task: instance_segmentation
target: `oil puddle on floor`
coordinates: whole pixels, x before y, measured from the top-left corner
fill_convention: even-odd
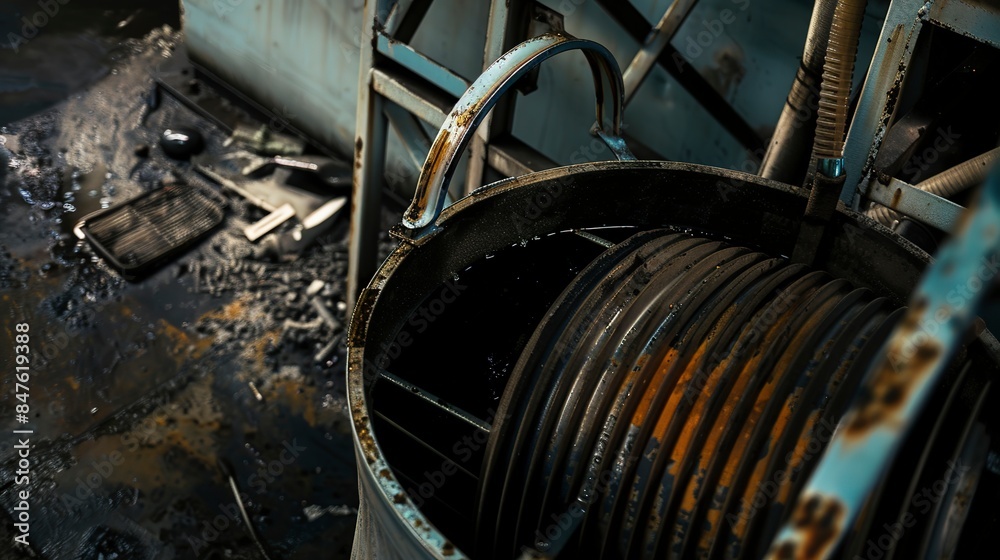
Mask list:
[[[152,189],[165,177],[189,175],[189,165],[172,161],[154,146],[160,131],[177,123],[193,124],[205,133],[209,151],[222,149],[225,134],[168,97],[151,113],[147,100],[153,83],[148,72],[178,40],[178,33],[150,24],[142,39],[128,39],[128,57],[98,55],[97,74],[60,87],[50,107],[18,107],[18,120],[0,123],[0,319],[0,558],[95,559],[157,559],[349,557],[359,496],[344,392],[343,294],[346,265],[346,226],[331,231],[291,264],[259,260],[240,229],[260,217],[260,212],[231,197],[224,225],[189,251],[140,282],[128,283],[73,234],[73,226],[85,215]],[[14,344],[20,323],[30,324],[30,380],[18,388]],[[31,548],[12,547],[22,500],[29,505]],[[29,437],[29,467],[23,476],[18,454],[22,438]],[[122,22],[135,10],[122,2],[108,2]],[[316,308],[325,306],[335,318],[332,323],[321,318]],[[19,403],[28,405],[27,422],[18,421]],[[1,97],[15,89],[8,80],[0,89]],[[306,295],[318,279],[322,287]],[[26,403],[15,396],[27,392]]]

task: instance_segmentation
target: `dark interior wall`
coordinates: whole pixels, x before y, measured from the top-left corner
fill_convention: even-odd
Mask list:
[[[49,107],[93,83],[109,71],[109,63],[119,57],[128,46],[128,39],[142,37],[155,27],[167,24],[174,28],[179,28],[180,10],[178,1],[137,2],[133,0],[4,0],[0,5],[0,127]]]

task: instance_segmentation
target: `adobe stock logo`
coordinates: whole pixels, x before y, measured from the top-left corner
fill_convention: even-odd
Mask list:
[[[17,54],[19,51],[20,47],[36,37],[42,28],[48,25],[52,18],[58,15],[60,11],[60,6],[68,4],[70,0],[38,0],[37,5],[39,9],[30,15],[23,16],[20,20],[21,25],[20,34],[12,32],[7,33],[7,40],[11,49]]]

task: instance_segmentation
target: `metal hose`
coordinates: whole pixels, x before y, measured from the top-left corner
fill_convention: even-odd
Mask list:
[[[816,0],[812,14],[800,65],[760,167],[759,174],[763,177],[791,184],[800,184],[805,174],[814,133],[820,78],[837,0]]]
[[[819,159],[839,159],[843,157],[844,138],[847,124],[848,105],[857,50],[867,0],[840,0],[835,7],[825,59],[821,87],[814,152]]]
[[[497,415],[505,421],[493,425],[481,477],[477,539],[481,558],[508,558],[534,548],[522,558],[759,558],[783,514],[792,505],[867,368],[867,357],[876,350],[899,316],[889,301],[823,273],[745,248],[665,230],[642,232],[608,250],[579,273],[546,314],[514,368]],[[760,494],[762,481],[773,481],[775,491]],[[554,519],[563,519],[558,535],[548,529]]]
[[[794,262],[809,264],[814,261],[826,229],[827,222],[834,212],[845,181],[843,151],[852,78],[866,0],[839,0],[835,8],[824,62],[816,129],[809,170],[815,172],[810,179],[811,190],[805,214],[792,256]]]
[[[1000,148],[995,148],[927,179],[913,186],[944,198],[949,198],[967,189],[980,184],[984,181],[990,168],[1000,157]],[[872,203],[872,207],[866,211],[866,215],[887,227],[893,227],[894,223],[900,219],[900,213],[885,206]]]

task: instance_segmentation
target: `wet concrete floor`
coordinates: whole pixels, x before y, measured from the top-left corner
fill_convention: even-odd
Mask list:
[[[319,298],[344,324],[343,275],[346,268],[346,227],[335,228],[294,263],[275,263],[256,259],[241,229],[264,214],[231,196],[225,223],[195,248],[139,283],[126,282],[72,234],[72,227],[84,215],[154,188],[168,174],[189,177],[191,169],[166,157],[155,143],[161,130],[184,123],[204,131],[209,152],[221,152],[226,135],[168,96],[150,107],[151,70],[166,60],[181,35],[160,22],[170,16],[113,6],[114,29],[128,29],[137,19],[147,25],[141,32],[110,37],[98,25],[96,30],[41,33],[31,44],[42,49],[94,47],[94,61],[80,60],[77,73],[54,85],[49,98],[25,94],[48,84],[25,58],[16,77],[9,66],[2,72],[0,141],[0,499],[0,556],[61,559],[264,558],[243,520],[227,472],[231,475],[268,557],[286,558],[349,557],[357,506],[357,483],[344,391],[343,329],[322,323],[304,290],[316,279],[327,283]],[[14,344],[19,323],[30,324],[29,422],[19,423]],[[12,545],[21,491],[29,491],[30,548]],[[18,477],[18,430],[31,429],[28,480]],[[317,362],[315,354],[333,340],[335,349]]]

